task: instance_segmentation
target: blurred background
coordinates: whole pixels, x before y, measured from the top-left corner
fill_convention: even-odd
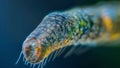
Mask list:
[[[0,68],[30,68],[30,67],[24,64],[21,58],[21,60],[16,66],[15,63],[16,61],[19,56],[20,52],[21,52],[22,44],[26,37],[27,36],[32,32],[41,21],[45,15],[46,15],[51,12],[55,11],[59,11],[68,9],[76,6],[91,5],[101,1],[101,0],[0,0]],[[65,58],[58,57],[55,61],[45,64],[47,65],[43,68],[120,68],[120,47],[97,47],[92,49],[80,55],[73,55],[69,57],[64,59]],[[106,0],[106,1],[110,1],[108,0]],[[103,2],[104,0],[102,0]]]

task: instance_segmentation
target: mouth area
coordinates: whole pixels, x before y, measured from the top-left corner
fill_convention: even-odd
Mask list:
[[[37,38],[33,38],[28,40],[23,44],[23,52],[25,57],[27,61],[33,63],[37,63],[41,61],[42,53],[42,46],[40,44],[39,40],[35,39]]]

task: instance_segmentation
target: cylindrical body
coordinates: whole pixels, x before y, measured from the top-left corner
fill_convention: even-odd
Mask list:
[[[24,55],[29,62],[36,63],[40,62],[44,59],[52,52],[60,48],[62,48],[66,46],[73,45],[77,44],[78,46],[80,44],[90,46],[95,45],[93,46],[98,46],[102,44],[109,43],[116,40],[120,39],[120,32],[119,28],[120,24],[120,15],[119,11],[120,11],[119,5],[113,4],[112,5],[108,4],[109,5],[97,5],[90,7],[86,7],[78,8],[62,12],[54,12],[47,15],[33,32],[28,36],[23,45],[23,51]]]

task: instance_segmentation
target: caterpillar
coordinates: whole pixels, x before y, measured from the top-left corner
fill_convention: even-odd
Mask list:
[[[26,64],[30,63],[31,65],[36,66],[36,64],[38,64],[38,68],[43,66],[50,58],[52,53],[57,50],[59,50],[55,55],[56,56],[60,54],[58,53],[62,53],[63,50],[60,50],[58,49],[63,49],[64,47],[71,46],[79,46],[81,45],[91,47],[104,46],[102,45],[106,44],[106,46],[113,46],[119,44],[120,36],[120,12],[120,7],[119,2],[114,2],[110,3],[100,3],[96,5],[88,7],[79,7],[71,9],[66,11],[60,12],[53,12],[49,14],[46,16],[45,17],[33,32],[28,36],[24,42],[22,47],[22,51],[18,60],[16,63],[17,64],[20,59],[21,55],[24,55],[24,59]]]

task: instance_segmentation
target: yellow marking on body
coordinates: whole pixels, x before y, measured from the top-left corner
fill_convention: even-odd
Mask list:
[[[53,45],[47,48],[45,54],[44,58],[48,57],[51,53],[60,48],[61,48],[62,44],[61,46],[59,41],[59,43],[55,45]]]
[[[103,15],[102,19],[103,21],[103,23],[107,29],[108,32],[112,32],[113,30],[113,23],[111,18],[107,15]]]
[[[35,49],[36,53],[36,57],[39,58],[40,54],[41,56],[40,48],[38,47],[36,48]]]
[[[116,40],[120,39],[119,25],[119,22],[113,22],[112,20],[108,15],[104,14],[102,17],[104,27],[105,26],[107,30],[108,33],[110,33],[104,36],[108,36],[107,39],[108,37],[108,42],[111,43],[112,41],[116,41]],[[103,39],[105,38],[107,37],[103,37]]]
[[[52,51],[53,50],[52,47],[49,47],[48,49],[47,47],[44,58],[46,58]]]
[[[120,39],[120,33],[114,33],[116,34],[112,34],[110,38],[111,41],[115,40]]]
[[[70,42],[69,38],[68,40],[67,38],[64,42],[65,45],[68,45]]]

